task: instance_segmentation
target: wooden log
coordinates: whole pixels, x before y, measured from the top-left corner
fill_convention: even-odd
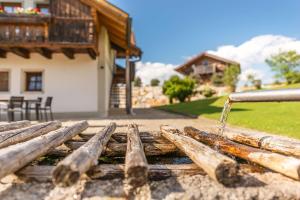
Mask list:
[[[144,145],[143,143],[144,149],[144,153],[145,151],[146,156],[155,156],[172,154],[177,155],[183,155],[181,151],[173,144],[169,144],[145,143]],[[107,147],[104,151],[102,155],[105,156],[111,157],[118,156],[125,156],[126,152],[127,144],[123,143],[109,142]],[[71,141],[73,140],[65,142],[65,145],[72,150],[76,150],[77,149],[81,146],[85,144],[85,142],[83,142]]]
[[[105,148],[108,142],[116,128],[116,123],[111,123],[111,124],[98,133],[86,143],[70,155],[60,162],[58,164],[55,168],[53,172],[53,182],[57,185],[64,186],[70,186],[74,184],[79,180],[80,176],[89,170],[93,166],[97,165],[98,159]]]
[[[52,121],[54,122],[49,122],[43,123],[20,129],[7,131],[3,132],[0,132],[0,148],[8,147],[8,146],[22,142],[26,141],[31,139],[45,134],[49,132],[57,129],[61,127],[61,122],[57,121]]]
[[[22,128],[29,126],[30,126],[31,122],[30,124],[30,121],[17,121],[19,122],[6,123],[0,124],[0,132],[8,131]]]
[[[88,127],[88,123],[85,121],[79,122],[69,127],[66,127],[35,138],[31,140],[25,142],[10,146],[6,148],[0,149],[0,179],[9,174],[15,172],[31,162],[37,158],[44,155],[49,151],[54,148],[62,144],[66,141],[72,138],[84,130]]]
[[[274,152],[297,157],[300,158],[300,141],[295,141],[297,140],[272,135],[265,133],[257,131],[240,130],[229,128],[228,128],[224,131],[223,136],[228,138],[229,139],[235,141],[239,143],[245,144]]]
[[[149,165],[149,179],[157,181],[166,179],[171,177],[175,177],[187,175],[191,176],[196,175],[205,175],[206,173],[200,168],[194,164],[187,164],[173,165],[167,164],[169,165]],[[88,177],[94,180],[103,180],[120,179],[124,179],[124,170],[125,166],[123,165],[102,164],[91,168],[87,173]],[[17,176],[23,180],[30,181],[36,181],[43,182],[52,180],[52,173],[55,167],[53,166],[28,166],[15,173]]]
[[[185,127],[184,130],[185,134],[189,136],[214,148],[218,148],[219,150],[232,155],[252,162],[260,165],[294,179],[299,180],[300,174],[300,160],[293,157],[286,156],[276,153],[274,153],[264,150],[237,143],[229,140],[221,136],[215,134],[209,133],[202,131],[200,131],[192,127]]]
[[[228,186],[232,185],[238,181],[238,164],[233,160],[224,155],[193,139],[189,137],[185,136],[178,130],[168,126],[162,126],[161,131],[164,137],[165,137],[172,142],[188,156],[189,156],[192,161],[200,167],[214,180],[224,185]]]
[[[128,138],[126,154],[125,161],[125,175],[126,183],[133,189],[140,187],[147,183],[148,177],[148,164],[145,156],[144,151],[143,145],[140,139],[139,134],[138,126],[134,124],[128,126]]]

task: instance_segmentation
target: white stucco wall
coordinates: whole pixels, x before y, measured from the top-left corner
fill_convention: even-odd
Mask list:
[[[10,96],[23,96],[27,99],[34,99],[38,97],[43,97],[44,99],[48,96],[54,96],[53,109],[54,113],[85,113],[93,116],[98,115],[107,115],[109,108],[109,101],[112,78],[112,72],[115,58],[114,51],[110,49],[109,37],[105,28],[102,28],[99,38],[99,51],[100,55],[96,60],[92,60],[87,54],[75,54],[75,59],[71,60],[62,54],[53,54],[53,59],[47,59],[36,53],[32,53],[30,59],[25,59],[9,52],[6,59],[0,59],[0,71],[10,71],[10,92],[0,92],[0,99],[9,99]],[[43,92],[24,92],[25,84],[24,78],[26,70],[29,72],[34,71],[43,72]]]

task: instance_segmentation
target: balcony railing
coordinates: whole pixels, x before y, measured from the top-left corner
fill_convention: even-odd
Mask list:
[[[196,65],[198,66],[193,66],[193,68],[194,74],[203,75],[207,74],[211,74],[215,73],[215,67],[210,65]]]

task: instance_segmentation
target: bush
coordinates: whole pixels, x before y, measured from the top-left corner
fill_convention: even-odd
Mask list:
[[[159,86],[160,82],[160,80],[156,79],[152,79],[150,84],[151,84],[152,87]]]
[[[216,91],[209,87],[204,88],[201,92],[201,94],[207,98],[211,97],[216,94]]]
[[[253,80],[253,85],[254,85],[256,89],[261,89],[262,87],[262,81],[258,79],[259,80]]]
[[[163,87],[163,94],[164,94],[169,97],[170,103],[173,103],[173,99],[176,99],[180,101],[180,102],[184,102],[187,98],[193,94],[196,84],[195,80],[194,80],[189,77],[182,79],[179,77],[175,75],[176,76],[172,76],[169,80],[164,82]]]
[[[136,77],[134,81],[134,86],[137,87],[141,87],[142,85],[142,81],[140,77]]]

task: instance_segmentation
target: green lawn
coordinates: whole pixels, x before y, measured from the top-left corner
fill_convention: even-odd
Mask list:
[[[232,109],[230,113],[228,121],[230,124],[253,129],[284,135],[300,139],[300,102],[294,102],[292,103],[237,103],[233,104]],[[159,107],[161,109],[168,111],[186,114],[201,116],[208,118],[213,119],[219,120],[224,104],[227,98],[225,97],[218,98],[213,98],[207,99],[191,102],[171,105]],[[287,87],[290,88],[300,88],[300,84]]]

